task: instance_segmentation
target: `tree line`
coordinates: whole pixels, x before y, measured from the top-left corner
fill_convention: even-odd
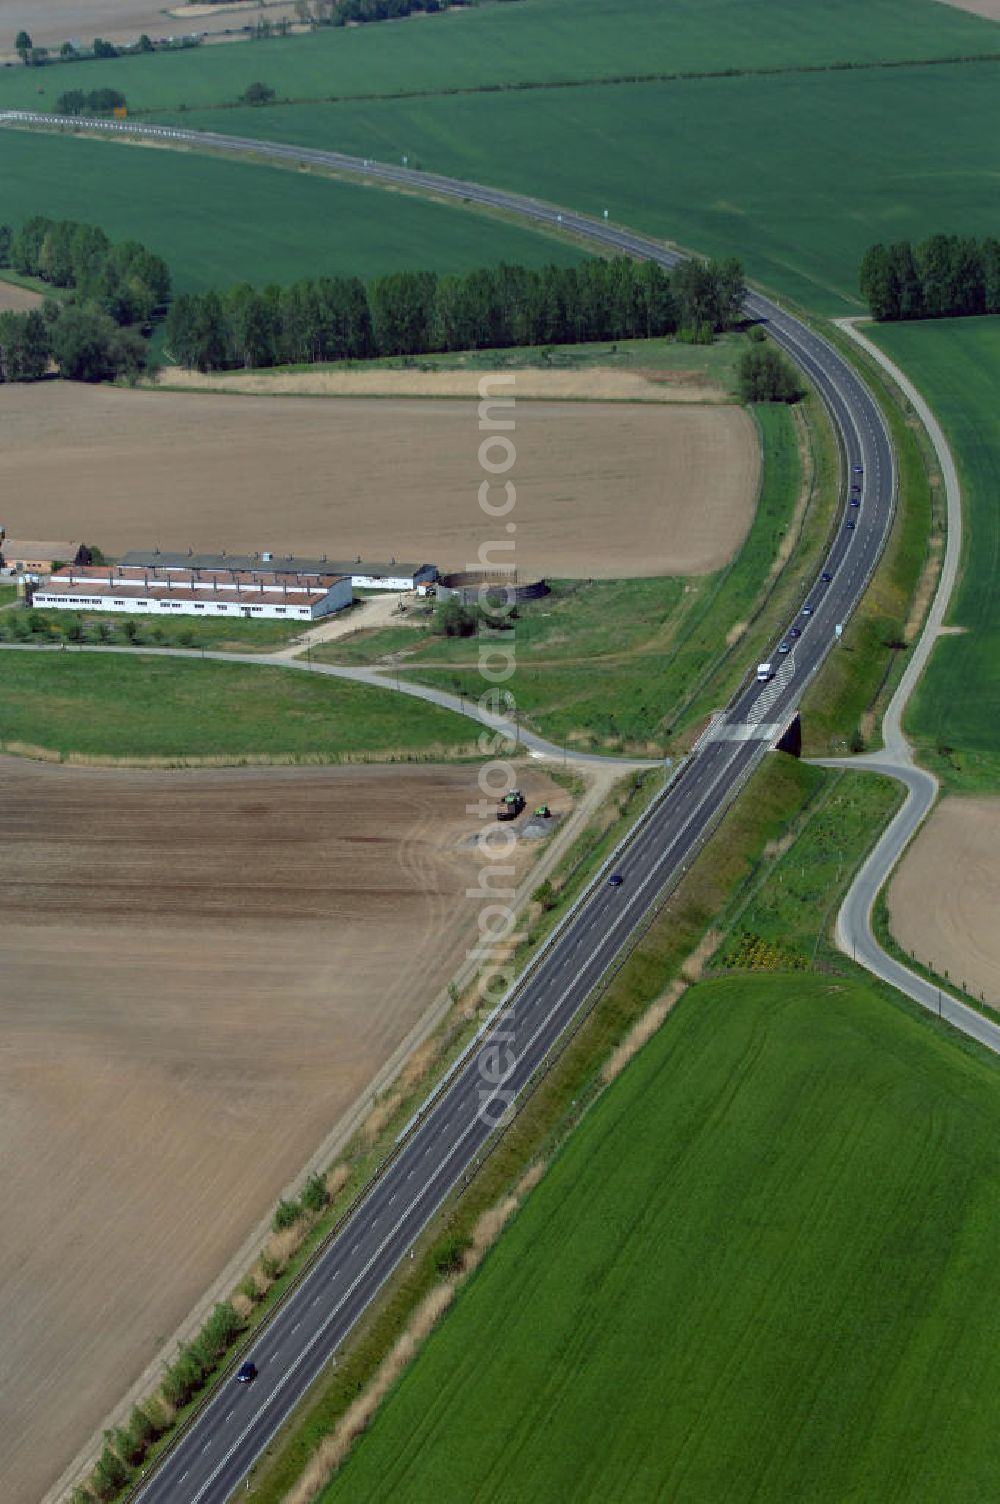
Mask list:
[[[140,330],[151,331],[151,321],[163,311],[170,298],[170,274],[165,262],[136,241],[114,243],[96,226],[35,216],[14,233],[9,226],[0,225],[0,267],[11,266],[21,274],[38,278],[70,294],[66,299],[47,298],[39,311],[0,313],[0,382],[41,380],[53,366],[67,379],[97,381],[124,376],[132,379],[149,368],[148,346]]]
[[[73,41],[64,41],[55,53],[45,46],[34,44],[30,34],[24,28],[16,34],[15,49],[24,65],[32,67],[43,67],[58,63],[63,63],[113,59],[120,56],[149,53],[162,50],[180,50],[200,45],[201,37],[192,34],[177,38],[162,39],[155,43],[145,32],[133,43],[118,46],[102,38],[95,38],[89,47],[76,45]]]
[[[989,236],[981,241],[973,238],[937,234],[914,246],[907,240],[887,246],[880,243],[869,247],[861,262],[858,286],[875,320],[886,321],[980,315],[1000,312],[1000,240]]]
[[[169,270],[164,260],[133,239],[113,244],[98,226],[70,221],[55,221],[44,216],[33,216],[15,233],[7,233],[9,263],[19,274],[36,277],[54,287],[73,290],[80,301],[96,305],[120,325],[144,325],[165,308],[170,298],[171,283]]]
[[[301,22],[322,25],[344,26],[350,23],[362,24],[400,19],[419,14],[435,14],[447,8],[457,8],[470,0],[310,0],[295,0],[296,19]],[[280,27],[282,22],[268,24],[267,34]],[[211,4],[225,5],[230,0],[207,0]]]
[[[54,108],[56,114],[70,116],[96,116],[112,114],[116,109],[126,109],[126,97],[113,88],[103,87],[86,93],[79,89],[69,90],[58,96]]]
[[[167,319],[166,338],[170,353],[180,364],[205,371],[488,348],[575,343],[620,338],[645,338],[686,330],[705,338],[740,321],[744,289],[740,262],[685,262],[669,272],[651,262],[594,258],[573,267],[548,266],[538,270],[506,264],[462,274],[399,271],[364,283],[358,278],[324,278],[258,290],[246,283],[225,291],[180,295],[174,300]]]
[[[147,342],[136,329],[118,326],[108,314],[91,305],[68,305],[49,300],[37,311],[0,313],[0,382],[36,381],[45,377],[53,365],[65,379],[96,382],[124,377],[131,380],[145,373],[150,367]]]

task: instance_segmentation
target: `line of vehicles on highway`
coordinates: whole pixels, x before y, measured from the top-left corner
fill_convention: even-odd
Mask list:
[[[852,480],[849,499],[849,508],[860,509],[862,500],[862,486],[863,466],[859,464],[852,467]],[[790,628],[786,638],[780,642],[777,651],[779,655],[787,655],[794,645],[794,641],[801,636],[802,628],[797,625]],[[772,661],[764,661],[757,664],[756,681],[764,684],[774,677],[774,665]],[[829,570],[824,570],[820,576],[820,583],[827,584],[831,582],[833,576]],[[813,614],[814,606],[808,603],[802,608],[801,615],[806,618]],[[856,520],[850,516],[845,523],[846,531],[854,531],[856,527]]]

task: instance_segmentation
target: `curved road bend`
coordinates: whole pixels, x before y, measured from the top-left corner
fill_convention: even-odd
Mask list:
[[[942,428],[918,390],[894,362],[856,328],[853,320],[839,320],[840,326],[887,371],[913,406],[927,429],[941,469],[947,502],[947,541],[941,576],[923,630],[883,718],[883,751],[856,758],[823,760],[822,765],[841,769],[874,771],[901,781],[908,791],[904,804],[884,832],[848,889],[837,918],[836,937],[839,948],[871,972],[994,1051],[1000,1053],[1000,1027],[900,962],[880,947],[872,928],[871,917],[875,900],[935,802],[940,788],[935,775],[915,765],[911,746],[902,730],[902,716],[938,638],[957,578],[962,544],[961,496],[957,468]]]
[[[877,406],[855,372],[822,338],[753,292],[746,305],[808,374],[831,413],[850,475],[863,482],[862,505],[850,513],[855,529],[840,524],[823,567],[831,580],[814,584],[798,624],[803,632],[769,684],[747,683],[705,735],[615,859],[625,885],[611,890],[599,879],[568,916],[547,948],[400,1144],[395,1154],[310,1271],[247,1351],[260,1370],[254,1385],[221,1384],[139,1492],[143,1504],[224,1504],[345,1338],[446,1196],[471,1171],[491,1134],[502,1091],[516,1097],[526,1086],[601,979],[623,952],[667,885],[679,875],[765,754],[835,641],[834,627],[848,618],[869,579],[891,526],[896,476],[890,440]],[[315,165],[410,186],[512,212],[610,248],[671,266],[680,258],[652,239],[515,194],[325,152],[209,134],[109,123],[108,132]],[[8,111],[0,122],[53,124],[53,119]]]

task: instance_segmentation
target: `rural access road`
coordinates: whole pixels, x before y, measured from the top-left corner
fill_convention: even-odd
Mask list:
[[[789,651],[774,656],[777,672],[767,683],[751,677],[706,732],[611,860],[624,882],[610,888],[604,870],[566,915],[524,974],[504,997],[319,1256],[245,1351],[260,1371],[250,1386],[222,1380],[134,1496],[145,1504],[221,1504],[233,1494],[275,1434],[329,1363],[446,1197],[473,1172],[499,1124],[546,1066],[546,1060],[654,916],[666,891],[683,873],[796,710],[800,697],[832,648],[836,626],[848,620],[869,580],[892,525],[896,484],[895,460],[885,421],[862,379],[825,339],[757,293],[749,292],[745,307],[801,367],[826,405],[840,441],[846,504],[848,481],[858,485],[857,506],[844,507],[821,568],[830,579],[816,579],[795,622],[800,637],[781,636]],[[608,249],[673,267],[681,257],[654,239],[523,196],[324,151],[111,121],[99,129],[110,135],[315,166],[498,209]],[[0,124],[53,126],[54,118],[5,111]]]
[[[513,718],[493,711],[471,696],[465,697],[402,678],[392,670],[329,664],[302,657],[287,657],[282,652],[270,654],[184,648],[82,644],[20,643],[0,642],[0,651],[55,653],[170,657],[189,661],[200,660],[305,673],[330,677],[381,690],[391,690],[477,721],[491,737],[483,746],[482,756],[510,753],[497,742],[509,742],[514,750],[522,749],[535,756],[555,761],[620,768],[622,772],[664,765],[662,760],[571,750],[523,727]]]
[[[943,477],[947,514],[946,547],[940,578],[921,635],[909,658],[903,676],[885,712],[882,725],[883,750],[849,759],[819,759],[822,766],[879,773],[902,782],[908,792],[904,803],[871,852],[846,893],[836,921],[837,946],[872,973],[995,1052],[1000,1053],[1000,1026],[950,995],[948,991],[916,973],[885,951],[874,936],[871,919],[875,900],[934,805],[940,789],[936,776],[915,764],[911,745],[902,730],[902,716],[939,637],[958,575],[962,543],[961,494],[957,468],[944,432],[925,400],[904,372],[873,342],[862,334],[855,320],[836,321],[890,376],[916,411],[929,434]]]

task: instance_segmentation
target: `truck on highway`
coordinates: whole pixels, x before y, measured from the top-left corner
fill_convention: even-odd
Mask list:
[[[756,671],[756,678],[757,682],[762,683],[768,682],[773,676],[773,667],[771,661],[758,663]]]

